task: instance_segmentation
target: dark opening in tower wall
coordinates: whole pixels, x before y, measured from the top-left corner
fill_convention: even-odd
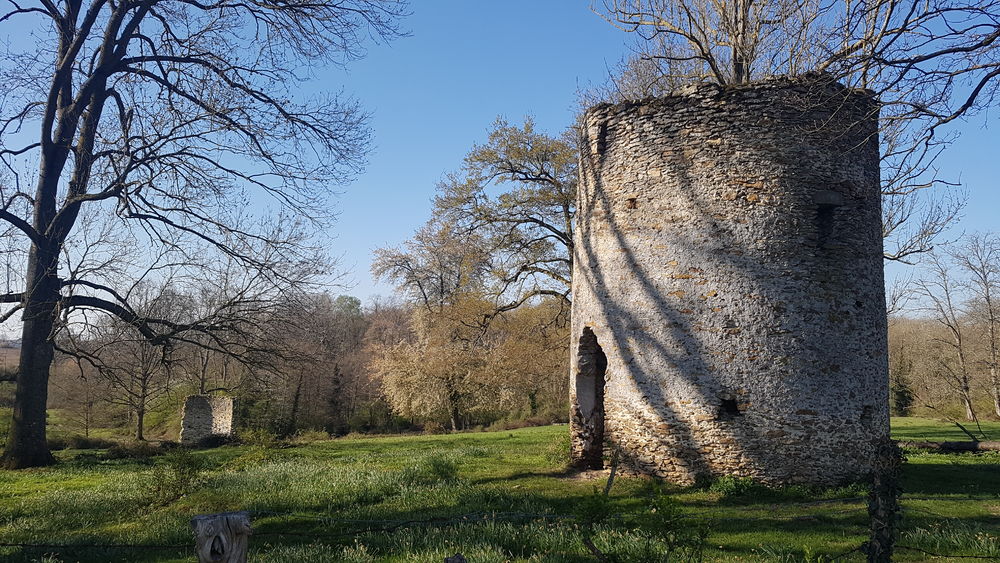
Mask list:
[[[579,466],[588,469],[603,469],[604,421],[604,397],[607,366],[607,357],[599,344],[596,336],[591,328],[585,327],[579,341],[577,371],[574,382],[576,403],[574,416],[577,426],[578,451],[574,452]]]
[[[865,405],[862,410],[862,413],[860,419],[862,423],[867,424],[872,424],[873,408],[871,405]]]
[[[828,244],[829,240],[833,233],[834,229],[834,214],[836,207],[832,205],[819,205],[817,208],[817,214],[816,218],[818,235],[818,245],[821,249]]]
[[[827,246],[834,233],[835,221],[835,214],[837,209],[845,204],[844,196],[835,191],[825,190],[818,190],[813,197],[816,206],[817,247],[823,248]]]
[[[742,414],[741,413],[736,399],[722,399],[719,411],[721,418],[727,418]]]
[[[602,122],[599,126],[598,130],[596,152],[600,154],[606,150],[607,144],[608,127],[606,122]]]

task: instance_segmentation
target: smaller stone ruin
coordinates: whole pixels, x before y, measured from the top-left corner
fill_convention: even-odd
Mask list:
[[[182,425],[180,435],[180,442],[184,445],[196,445],[213,436],[231,436],[233,428],[234,404],[232,397],[227,397],[203,395],[190,395],[185,400],[182,412]]]

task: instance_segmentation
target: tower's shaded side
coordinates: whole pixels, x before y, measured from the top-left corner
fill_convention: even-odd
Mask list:
[[[579,467],[593,467],[605,437],[637,469],[685,484],[701,474],[750,476],[767,483],[830,483],[858,477],[870,470],[873,441],[888,434],[888,375],[880,206],[877,104],[870,94],[815,78],[785,79],[727,89],[705,84],[668,97],[591,108],[587,113],[582,142],[573,286],[573,330],[571,376],[573,452]]]

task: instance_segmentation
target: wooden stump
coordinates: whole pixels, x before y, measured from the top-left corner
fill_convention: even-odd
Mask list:
[[[251,532],[249,512],[229,512],[217,514],[196,516],[190,522],[196,538],[196,552],[199,563],[246,563],[247,557],[249,536]]]

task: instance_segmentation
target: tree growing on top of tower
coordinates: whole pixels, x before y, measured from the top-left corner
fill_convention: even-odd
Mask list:
[[[612,24],[637,36],[635,55],[624,63],[610,84],[585,98],[623,99],[659,95],[687,82],[712,82],[723,86],[736,85],[772,76],[820,72],[849,87],[870,89],[881,102],[879,138],[882,144],[883,226],[888,260],[912,261],[933,248],[934,241],[959,214],[964,201],[954,190],[928,190],[956,184],[939,177],[934,162],[955,137],[941,126],[991,106],[995,101],[1000,79],[1000,2],[995,0],[904,2],[897,0],[875,0],[871,2],[800,0],[603,0],[599,13]]]

